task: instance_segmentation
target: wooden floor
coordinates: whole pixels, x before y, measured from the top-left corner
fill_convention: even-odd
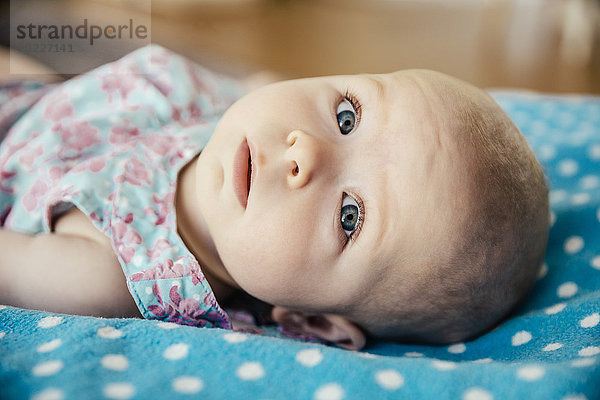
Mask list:
[[[369,72],[386,72],[408,68],[429,68],[452,74],[482,87],[516,87],[548,92],[600,93],[600,3],[595,0],[530,0],[526,1],[508,0],[472,1],[332,0],[153,0],[151,4],[151,41],[163,45],[212,67],[235,74],[244,74],[250,71],[270,70],[292,77]],[[52,7],[58,18],[79,15],[106,15],[107,22],[116,13],[141,17],[148,9],[131,6],[136,2],[113,0],[85,1],[57,0]],[[115,46],[109,50],[117,56],[128,50]]]

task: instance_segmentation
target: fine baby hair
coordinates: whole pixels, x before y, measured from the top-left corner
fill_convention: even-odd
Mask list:
[[[389,302],[383,309],[379,319],[387,321],[384,325],[373,320],[366,323],[375,335],[411,341],[431,343],[449,343],[469,339],[493,327],[519,305],[533,285],[544,257],[549,228],[548,188],[542,168],[520,131],[493,99],[481,90],[458,80],[438,73],[421,71],[417,74],[427,78],[428,83],[424,85],[431,94],[440,113],[446,116],[439,125],[440,135],[447,135],[460,156],[454,159],[461,172],[455,178],[463,194],[457,207],[466,210],[447,244],[432,243],[431,257],[422,264],[424,271],[409,289],[409,293]],[[390,282],[382,284],[385,293],[392,290]]]

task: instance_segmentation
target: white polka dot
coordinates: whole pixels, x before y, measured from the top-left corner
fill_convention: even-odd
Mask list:
[[[543,263],[540,267],[538,271],[538,277],[536,278],[540,279],[544,278],[547,274],[548,270],[548,265],[545,263]]]
[[[252,381],[257,380],[263,377],[265,372],[261,364],[257,362],[247,362],[238,367],[236,374],[240,379]]]
[[[462,399],[465,400],[493,400],[493,396],[487,391],[481,388],[476,387],[472,388],[471,388],[464,392]]]
[[[568,395],[562,398],[561,400],[588,400],[586,396],[582,394],[574,394],[572,395]]]
[[[104,396],[111,399],[115,399],[119,400],[131,398],[135,393],[135,389],[133,385],[129,383],[119,382],[121,383],[112,383],[108,384],[104,387],[103,392]]]
[[[559,286],[559,287],[557,291],[558,297],[563,298],[569,298],[575,295],[576,294],[578,290],[578,286],[573,282],[566,282]]]
[[[587,367],[595,365],[596,361],[595,359],[590,357],[591,358],[583,358],[575,360],[570,364],[574,367],[582,368],[580,367]]]
[[[575,121],[576,119],[575,115],[572,114],[567,112],[560,112],[558,116],[558,122],[564,127],[572,125]]]
[[[591,160],[600,160],[600,144],[594,144],[588,147],[588,155]]]
[[[387,370],[382,370],[375,373],[375,379],[379,385],[383,388],[387,390],[396,390],[404,385],[404,378],[401,374],[394,370],[389,369]]]
[[[64,363],[59,360],[52,360],[37,364],[32,370],[33,375],[40,376],[48,376],[53,375],[57,373],[64,367]]]
[[[363,358],[369,359],[373,359],[377,358],[377,355],[372,354],[367,352],[358,352],[357,355]]]
[[[314,400],[339,400],[343,399],[344,395],[344,391],[341,386],[336,383],[329,383],[324,385],[323,385],[317,389],[314,395]]]
[[[537,104],[539,104],[539,109],[541,113],[541,115],[548,119],[553,118],[556,113],[557,108],[557,104],[550,100],[541,99],[543,100],[536,100]]]
[[[223,339],[228,342],[231,343],[239,343],[243,342],[247,340],[247,336],[241,333],[237,332],[230,332],[232,333],[227,333],[223,335]]]
[[[573,254],[577,253],[583,249],[584,245],[584,241],[582,237],[578,236],[573,236],[571,237],[570,237],[565,241],[563,246],[565,251],[569,254]]]
[[[600,347],[593,346],[589,346],[580,350],[578,353],[579,356],[584,357],[589,357],[594,356],[600,354]]]
[[[550,213],[550,225],[551,227],[554,226],[554,225],[556,221],[556,215],[552,210]]]
[[[118,354],[108,354],[101,359],[101,365],[105,368],[111,370],[118,371],[122,371],[126,370],[129,366],[129,361],[125,356]]]
[[[546,345],[543,349],[543,351],[549,352],[550,351],[554,351],[559,349],[563,347],[563,344],[559,343],[553,343]]]
[[[62,342],[61,339],[55,339],[53,340],[42,344],[37,348],[37,352],[41,353],[45,353],[50,352],[56,349],[61,346]]]
[[[545,375],[545,371],[542,367],[538,366],[525,366],[517,370],[517,376],[521,379],[530,382],[538,380]]]
[[[38,323],[38,327],[43,328],[51,328],[56,326],[62,323],[63,321],[63,317],[55,316],[48,316],[50,317],[45,317],[41,319]]]
[[[558,170],[559,174],[563,176],[568,177],[575,175],[578,171],[579,167],[578,163],[574,160],[570,159],[566,159],[559,162],[558,166]]]
[[[553,146],[549,145],[542,145],[539,150],[539,154],[540,158],[547,161],[553,159],[556,155],[556,150]]]
[[[589,203],[591,198],[589,194],[587,193],[576,193],[571,196],[571,204],[577,206],[579,206],[584,205]]]
[[[533,121],[530,127],[530,131],[532,135],[534,135],[539,136],[544,134],[547,130],[548,129],[546,124],[545,121],[541,120],[535,120],[537,121]]]
[[[549,197],[551,203],[563,202],[564,201],[568,198],[568,192],[564,190],[558,189],[560,190],[554,190],[550,192]]]
[[[6,336],[6,332],[0,331],[0,339],[4,338]]]
[[[323,356],[320,350],[315,348],[316,349],[305,349],[298,352],[295,357],[296,361],[303,365],[307,367],[313,367],[319,364],[323,360]]]
[[[147,286],[145,289],[145,293],[148,294],[152,294],[153,291],[151,286]]]
[[[159,321],[156,323],[159,328],[166,330],[171,330],[181,328],[181,325],[174,323],[162,321]]]
[[[408,352],[404,354],[404,356],[408,357],[412,357],[416,358],[425,356],[422,354],[424,353],[414,352]]]
[[[458,354],[462,353],[466,351],[466,347],[464,343],[455,343],[457,344],[450,345],[447,350],[451,353],[454,354]]]
[[[432,362],[432,366],[436,369],[441,371],[445,371],[452,370],[457,368],[457,363],[451,361],[441,360],[435,360],[433,361]]]
[[[593,175],[587,175],[583,177],[582,177],[579,182],[580,185],[583,189],[588,190],[593,189],[599,186],[600,186],[600,177]]]
[[[199,294],[197,293],[196,293],[191,297],[197,301],[200,301],[201,298]]]
[[[595,313],[586,317],[580,321],[580,326],[583,328],[589,328],[594,327],[598,325],[600,321],[600,315],[599,313]]]
[[[526,331],[521,331],[516,333],[516,334],[512,336],[511,342],[513,346],[519,346],[529,342],[532,338],[532,336],[530,332]]]
[[[110,326],[109,326],[98,329],[97,334],[99,336],[106,339],[115,339],[119,338],[123,336],[123,332]]]
[[[556,314],[562,311],[566,306],[566,304],[564,303],[559,303],[545,309],[545,313],[548,315],[551,315]]]
[[[182,343],[177,343],[166,348],[163,354],[163,357],[170,360],[178,360],[187,357],[189,349],[189,345]]]
[[[194,394],[200,392],[204,386],[204,382],[200,379],[195,377],[189,376],[182,376],[173,380],[172,385],[173,389],[178,392],[184,394]]]
[[[484,364],[489,363],[493,361],[491,358],[485,358],[481,359],[473,360],[472,363]]]
[[[591,261],[591,263],[590,263],[593,268],[600,270],[600,256],[595,256]]]
[[[64,394],[60,389],[56,388],[48,388],[44,390],[33,395],[30,399],[31,400],[61,400],[65,398]]]
[[[142,256],[138,254],[134,256],[132,261],[134,265],[139,267],[140,266],[143,264],[143,260],[144,260]]]

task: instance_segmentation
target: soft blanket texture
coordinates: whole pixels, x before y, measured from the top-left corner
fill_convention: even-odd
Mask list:
[[[554,97],[527,93],[495,92],[494,96],[520,126],[545,167],[551,187],[552,226],[546,260],[533,293],[517,313],[495,330],[473,341],[442,347],[405,345],[381,342],[370,343],[364,352],[352,352],[322,345],[275,337],[276,329],[266,330],[264,335],[253,335],[223,330],[186,327],[154,321],[109,319],[69,316],[4,307],[0,311],[0,399],[140,399],[163,398],[257,399],[446,398],[473,400],[518,398],[537,399],[599,399],[600,392],[600,97]]]

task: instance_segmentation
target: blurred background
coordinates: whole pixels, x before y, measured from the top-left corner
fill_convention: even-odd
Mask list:
[[[388,72],[408,68],[426,68],[442,71],[486,88],[523,88],[547,92],[600,93],[600,0],[252,0],[151,0],[151,7],[140,7],[136,0],[31,1],[19,13],[42,14],[56,23],[78,23],[83,15],[93,15],[108,22],[119,16],[134,16],[151,20],[151,40],[212,68],[240,77],[258,71],[269,70],[290,78],[332,74]],[[132,50],[122,43],[117,43],[99,52],[76,59],[83,69],[89,69],[110,59],[115,59]],[[9,46],[10,1],[1,1],[2,45]]]

